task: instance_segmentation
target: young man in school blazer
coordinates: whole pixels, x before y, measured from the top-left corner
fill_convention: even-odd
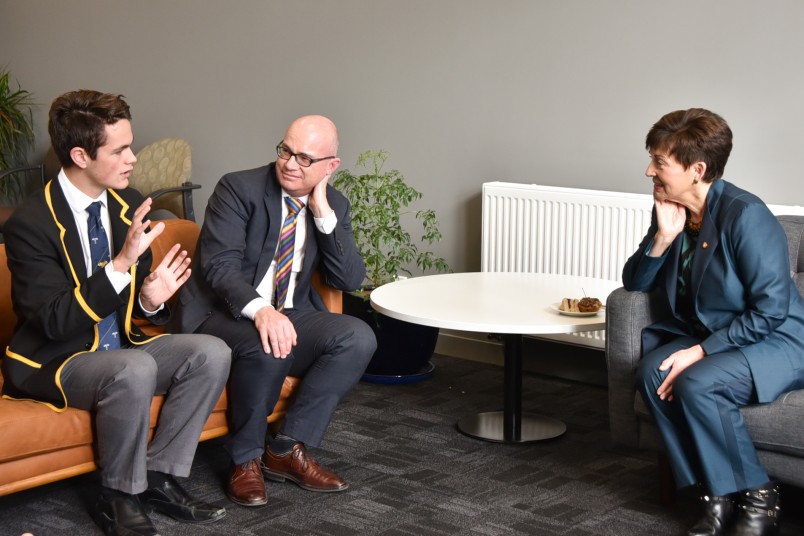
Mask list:
[[[146,506],[184,522],[199,523],[216,521],[225,515],[224,508],[191,499],[174,478],[188,476],[201,429],[224,387],[230,363],[230,350],[219,338],[203,335],[175,335],[147,336],[131,321],[136,317],[149,319],[154,324],[165,324],[170,316],[166,302],[188,278],[190,260],[177,243],[158,266],[151,267],[150,243],[165,229],[160,222],[147,234],[150,201],[126,186],[136,159],[131,147],[133,139],[128,106],[121,96],[80,89],[57,97],[50,108],[49,129],[53,148],[63,166],[57,178],[31,196],[15,211],[4,231],[12,285],[12,299],[19,323],[2,360],[5,398],[36,400],[59,412],[69,406],[93,411],[102,488],[91,513],[106,534],[149,535],[158,534],[145,511]],[[148,442],[151,400],[156,393],[166,395],[152,442]]]

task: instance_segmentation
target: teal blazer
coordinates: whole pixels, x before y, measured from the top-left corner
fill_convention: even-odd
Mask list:
[[[691,283],[695,310],[700,321],[711,332],[700,343],[707,355],[736,349],[745,355],[752,372],[759,402],[768,402],[791,390],[804,388],[804,303],[792,279],[786,235],[775,217],[759,198],[723,180],[715,180],[707,196],[706,210],[693,261]],[[683,237],[679,235],[662,257],[650,257],[648,253],[658,228],[655,209],[650,228],[634,255],[625,263],[622,282],[627,290],[656,291],[661,294],[666,319],[648,327],[643,334],[643,354],[676,335],[688,336],[691,332],[676,308],[679,259]]]

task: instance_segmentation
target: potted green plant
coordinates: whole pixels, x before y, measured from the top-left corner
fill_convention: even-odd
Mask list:
[[[34,103],[31,93],[23,89],[16,83],[16,90],[12,85],[10,72],[5,68],[0,68],[0,173],[14,168],[26,166],[28,154],[34,139],[32,111],[31,107]],[[13,203],[20,200],[24,194],[24,173],[20,178],[13,175],[7,176],[0,184],[0,195],[4,201]]]
[[[433,210],[414,210],[408,206],[422,198],[421,193],[407,184],[402,174],[397,170],[384,171],[389,152],[368,150],[359,155],[356,166],[365,170],[361,175],[347,170],[338,171],[332,184],[347,196],[352,206],[352,227],[357,244],[366,265],[367,273],[364,286],[355,293],[344,295],[344,312],[363,319],[373,328],[378,340],[378,348],[366,372],[370,376],[398,377],[418,374],[427,364],[436,344],[438,329],[399,321],[373,311],[367,301],[370,291],[383,284],[397,280],[401,276],[411,276],[413,266],[423,272],[429,271],[446,272],[450,270],[447,262],[424,247],[440,240],[442,236],[438,228],[438,221]],[[421,226],[422,234],[420,240],[414,240],[402,220]]]

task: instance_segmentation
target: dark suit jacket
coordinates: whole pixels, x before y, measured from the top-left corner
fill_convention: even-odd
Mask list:
[[[712,183],[707,199],[706,210],[693,261],[691,280],[695,310],[701,322],[711,333],[701,343],[706,354],[735,350],[741,351],[749,363],[760,402],[772,401],[784,392],[804,387],[804,303],[792,279],[786,235],[777,220],[759,198],[722,180]],[[623,275],[625,289],[647,291],[656,288],[663,295],[668,319],[647,328],[642,351],[647,353],[662,337],[651,337],[651,332],[683,335],[682,318],[676,310],[677,283],[682,236],[678,236],[664,256],[655,258],[646,255],[658,227],[654,208],[651,225],[638,250],[625,264]]]
[[[256,288],[268,270],[272,261],[283,222],[281,213],[282,195],[273,163],[259,168],[227,174],[219,182],[209,200],[191,277],[180,293],[179,304],[170,324],[173,331],[191,333],[216,310],[240,319],[242,309],[251,301],[259,297]],[[355,290],[363,283],[365,267],[352,233],[349,201],[339,192],[329,185],[326,193],[329,203],[335,212],[339,223],[329,236],[318,231],[310,214],[307,218],[307,236],[303,266],[298,276],[293,297],[293,308],[303,310],[327,310],[311,283],[313,270],[318,270],[327,284],[343,291]]]
[[[99,342],[97,322],[117,310],[121,331],[121,343],[143,344],[154,338],[144,335],[132,322],[132,317],[145,317],[139,306],[139,291],[145,277],[149,276],[152,257],[149,249],[130,270],[133,283],[118,295],[102,270],[88,277],[79,235],[72,212],[57,180],[48,183],[44,189],[30,196],[14,213],[4,231],[9,266],[12,276],[12,300],[18,323],[2,364],[4,382],[3,395],[9,398],[32,399],[48,403],[53,409],[62,410],[69,404],[60,386],[60,373],[64,364],[69,360],[96,349]],[[135,189],[118,190],[108,190],[108,201],[114,257],[122,247],[134,211],[144,200]],[[165,323],[169,314],[166,308],[150,320],[155,323]]]

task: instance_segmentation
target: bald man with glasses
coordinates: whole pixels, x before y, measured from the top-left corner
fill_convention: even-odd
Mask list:
[[[375,350],[377,342],[370,328],[356,317],[329,313],[312,285],[312,273],[317,270],[328,285],[348,292],[361,286],[366,271],[352,233],[349,201],[327,182],[339,165],[337,128],[323,116],[304,116],[291,123],[277,148],[277,160],[260,168],[226,174],[218,183],[207,208],[190,281],[182,291],[174,327],[182,332],[214,334],[227,342],[233,351],[229,390],[231,432],[224,446],[233,462],[227,495],[233,502],[245,506],[260,506],[268,502],[263,478],[292,481],[304,489],[317,492],[341,492],[349,486],[339,475],[316,464],[306,447],[318,447],[339,402],[359,380]],[[266,417],[273,411],[286,376],[302,377],[301,387],[278,435],[268,438]]]

